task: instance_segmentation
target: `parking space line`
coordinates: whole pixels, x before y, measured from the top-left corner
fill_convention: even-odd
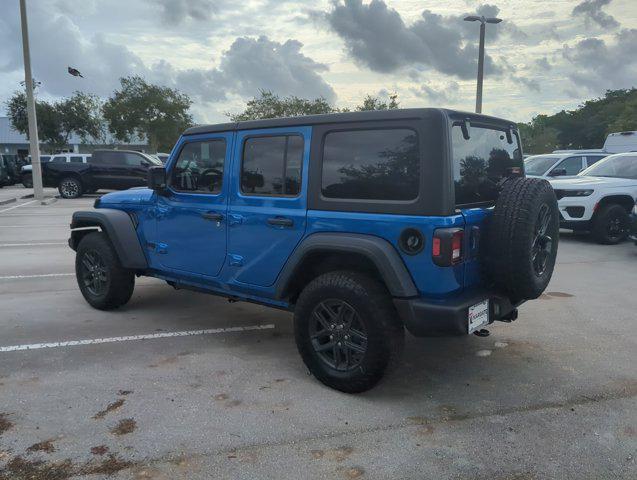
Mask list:
[[[16,243],[4,244],[0,244],[0,247],[13,247],[34,246],[40,246],[61,245],[67,245],[68,247],[68,242],[40,242],[36,243]]]
[[[0,210],[0,213],[6,212],[20,207],[34,203],[38,201],[39,200],[34,200],[27,202],[17,205],[11,207],[6,209]]]
[[[171,332],[104,338],[76,340],[49,343],[29,344],[0,347],[0,352],[8,352],[62,347],[100,344],[165,338],[194,336],[227,333],[262,330],[271,329],[275,328],[273,324],[257,325],[241,327],[232,327],[186,331]]]
[[[0,276],[0,280],[28,279],[35,278],[61,277],[68,276],[74,276],[76,273],[53,273],[51,274],[45,274],[23,275]]]

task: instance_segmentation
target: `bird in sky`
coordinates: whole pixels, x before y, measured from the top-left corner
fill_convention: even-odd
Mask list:
[[[69,66],[68,69],[67,68],[69,74],[76,77],[80,77],[84,78],[80,71],[74,68]]]

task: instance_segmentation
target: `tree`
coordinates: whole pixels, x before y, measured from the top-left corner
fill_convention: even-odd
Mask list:
[[[89,137],[99,138],[101,131],[100,103],[97,97],[79,92],[75,92],[71,97],[53,103],[42,101],[36,101],[36,112],[38,123],[38,137],[51,152],[68,147],[70,136],[75,134],[85,140]],[[9,117],[13,128],[28,137],[28,124],[26,94],[22,92],[15,92],[6,104]]]
[[[389,96],[389,102],[385,101],[379,97],[375,97],[368,94],[364,99],[362,104],[356,107],[356,111],[384,110],[393,110],[399,108],[398,95],[397,93],[390,93]]]
[[[257,96],[247,102],[246,109],[238,114],[225,114],[233,121],[242,121],[319,114],[349,112],[347,108],[338,108],[321,97],[313,99],[305,99],[294,96],[281,97],[268,90],[261,90]],[[389,95],[389,102],[379,97],[368,95],[364,98],[363,103],[355,108],[355,111],[382,110],[394,109],[399,108],[398,95],[394,93]]]
[[[637,130],[637,88],[630,89],[608,90],[602,98],[595,99],[586,101],[575,110],[567,111],[563,110],[553,115],[539,115],[535,117],[528,123],[519,125],[524,148],[527,152],[538,153],[550,152],[555,149],[578,149],[601,148],[607,135],[613,132],[628,130]]]
[[[265,90],[261,90],[258,97],[255,97],[247,102],[246,108],[241,114],[227,114],[232,121],[244,121],[258,119],[278,118],[285,117],[305,115],[331,113],[335,111],[334,107],[330,105],[328,101],[321,97],[312,100],[304,99],[294,96],[290,96],[282,98],[270,91]]]
[[[160,86],[147,83],[141,76],[131,76],[120,79],[121,89],[114,92],[113,96],[107,100],[103,107],[103,114],[110,131],[118,140],[128,142],[134,136],[146,138],[153,151],[166,151],[171,149],[182,132],[193,124],[192,116],[189,112],[192,102],[188,96],[175,89]]]

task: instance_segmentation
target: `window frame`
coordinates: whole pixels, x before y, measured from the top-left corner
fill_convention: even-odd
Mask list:
[[[456,120],[449,123],[449,158],[451,171],[450,176],[452,185],[455,210],[459,211],[464,209],[488,207],[495,205],[496,200],[487,200],[479,202],[462,203],[458,203],[456,198],[454,174],[454,153],[451,128],[460,127],[462,122]],[[501,123],[491,123],[482,118],[470,122],[470,126],[485,129],[506,133],[508,129],[506,125]],[[521,139],[518,130],[514,129],[512,134],[516,141],[521,158],[521,166],[524,171],[524,158]],[[556,168],[554,164],[551,168]]]
[[[243,137],[240,151],[241,157],[239,164],[238,194],[245,197],[283,198],[295,199],[301,197],[303,190],[303,175],[304,153],[306,148],[304,135],[299,132],[282,132],[280,133],[250,134]],[[296,195],[255,193],[247,192],[243,191],[243,170],[245,158],[245,150],[247,142],[251,139],[257,138],[280,137],[286,137],[283,165],[283,188],[285,188],[285,183],[288,160],[288,138],[293,136],[298,137],[302,140],[300,171],[299,191]]]
[[[176,195],[203,195],[215,197],[223,195],[226,182],[226,173],[229,166],[228,148],[232,145],[232,136],[229,141],[225,135],[218,136],[188,139],[180,144],[175,156],[171,153],[169,158],[170,162],[165,165],[166,173],[166,188],[172,193]],[[176,167],[182,152],[186,146],[196,143],[211,142],[213,141],[223,141],[225,146],[224,163],[223,168],[221,189],[217,193],[186,190],[177,190],[171,183],[173,173]]]
[[[331,134],[338,133],[359,132],[363,132],[395,130],[411,130],[416,136],[416,142],[418,146],[419,175],[420,175],[421,163],[420,139],[418,131],[414,128],[408,127],[397,127],[386,128],[388,127],[365,128],[346,128],[335,130],[330,130],[323,135],[321,147],[320,195],[322,200],[333,201],[354,201],[391,203],[404,204],[413,203],[419,199],[421,192],[421,185],[418,181],[418,191],[415,197],[407,200],[393,199],[354,198],[332,197],[325,196],[323,193],[323,167],[325,160],[325,148],[327,137]]]
[[[453,190],[447,182],[449,167],[448,161],[447,128],[448,118],[444,111],[421,112],[417,111],[405,111],[403,117],[363,121],[346,121],[314,125],[310,151],[308,209],[316,210],[361,213],[415,215],[420,217],[428,215],[453,215]],[[414,200],[334,199],[322,195],[322,182],[324,143],[326,134],[337,131],[368,130],[385,130],[387,129],[410,129],[416,132],[418,141],[420,174],[419,183],[419,196]]]

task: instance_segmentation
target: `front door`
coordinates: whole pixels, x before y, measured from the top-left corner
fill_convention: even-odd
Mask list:
[[[222,268],[226,254],[227,201],[229,188],[225,173],[226,167],[229,163],[233,133],[193,136],[177,146],[178,153],[168,165],[167,176],[167,192],[163,195],[157,195],[156,214],[156,241],[154,245],[158,260],[163,267],[176,273],[202,275],[208,277],[216,277]]]
[[[294,127],[238,132],[235,144],[235,161],[233,165],[232,190],[228,214],[229,230],[228,264],[229,276],[240,283],[265,287],[273,285],[288,258],[302,238],[306,228],[307,169],[309,159],[311,127]]]

